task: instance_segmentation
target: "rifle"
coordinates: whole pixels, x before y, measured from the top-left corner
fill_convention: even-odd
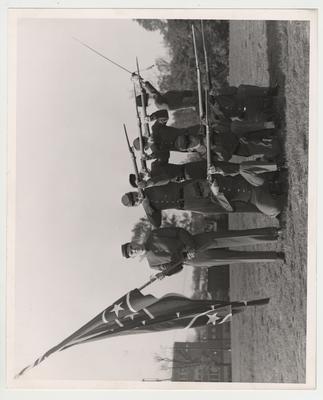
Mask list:
[[[204,33],[204,29],[203,20],[201,20],[201,28],[202,38],[204,57],[205,62],[206,80],[206,86],[208,90],[210,90],[212,85],[210,75],[208,60],[208,57],[206,47],[205,37]]]
[[[199,61],[197,51],[196,40],[195,33],[195,29],[193,23],[192,25],[192,29],[193,43],[195,59],[197,76],[198,90],[199,110],[199,116],[201,120],[204,116],[203,106],[202,97],[201,75],[200,70]]]
[[[147,287],[148,286],[152,283],[159,279],[158,277],[159,273],[157,273],[157,274],[153,276],[144,284],[140,287],[138,288],[140,291]],[[182,259],[181,261],[178,262],[170,268],[170,271],[174,269],[183,263]],[[164,277],[166,276],[168,275],[164,275]]]
[[[135,174],[137,182],[138,182],[141,180],[138,168],[136,161],[135,153],[133,148],[131,147],[128,136],[126,126],[127,125],[123,124],[125,134],[128,147],[132,161]],[[141,197],[144,197],[144,193],[143,189],[138,188],[138,191]]]
[[[201,25],[202,39],[204,55],[205,67],[206,76],[205,95],[205,119],[206,135],[207,157],[207,172],[212,165],[211,156],[210,134],[210,129],[208,117],[209,111],[208,103],[209,103],[208,99],[209,95],[209,90],[211,86],[211,83],[208,63],[208,59],[205,41],[204,30],[203,22],[201,19]],[[208,180],[210,181],[211,179],[209,176]]]
[[[141,120],[136,102],[135,100],[136,115],[137,117],[138,130],[139,136],[140,149],[141,157],[141,169],[147,172],[148,171],[147,166],[146,160],[144,158],[145,153],[144,150],[143,140],[142,129],[142,125]],[[135,84],[133,82],[133,87],[135,99],[137,95],[136,92]]]
[[[145,95],[146,93],[142,83],[142,79],[140,75],[140,72],[138,59],[136,56],[137,75],[141,93],[141,99],[142,105],[141,110],[142,108],[142,114],[144,121],[145,136],[148,137],[150,137],[150,133],[149,124],[147,121],[147,117],[145,101]]]
[[[205,88],[205,112],[203,111],[202,92],[201,76],[198,57],[194,25],[192,25],[192,29],[194,52],[196,65],[197,77],[198,88],[199,110],[199,114],[202,126],[202,120],[204,117],[205,123],[206,144],[207,150],[207,173],[212,164],[211,157],[210,132],[210,129],[208,117],[209,112],[208,107],[208,90],[209,78],[207,78],[207,84]],[[204,32],[202,31],[203,46],[206,65],[208,71],[208,65],[205,44],[204,36]]]

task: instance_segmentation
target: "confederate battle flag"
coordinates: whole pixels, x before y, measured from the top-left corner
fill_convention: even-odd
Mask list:
[[[185,329],[192,328],[208,324],[220,324],[230,321],[232,314],[243,311],[244,307],[252,305],[260,305],[268,303],[268,298],[251,301],[235,302],[226,302],[214,300],[193,300],[180,295],[168,294],[159,299],[151,295],[143,295],[138,289],[134,289],[126,294],[100,313],[90,321],[60,343],[49,350],[35,361],[34,363],[24,368],[16,377],[20,377],[28,370],[38,365],[48,357],[56,352],[64,350],[75,345],[115,336],[154,332],[176,329]]]

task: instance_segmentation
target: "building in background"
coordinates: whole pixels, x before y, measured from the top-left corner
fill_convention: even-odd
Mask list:
[[[229,382],[232,380],[231,361],[230,336],[229,338],[214,339],[194,342],[175,342],[173,352],[172,381],[217,382]],[[210,326],[208,330],[211,337],[213,330],[217,326]]]

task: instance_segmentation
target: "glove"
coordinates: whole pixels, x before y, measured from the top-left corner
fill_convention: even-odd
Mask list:
[[[218,184],[216,180],[217,179],[214,179],[210,187],[211,190],[214,196],[218,196],[219,192],[220,189]]]
[[[194,258],[195,256],[195,250],[192,249],[188,251],[187,252],[186,256],[188,260],[190,260]]]
[[[219,167],[215,167],[214,165],[211,165],[208,170],[208,174],[211,175],[217,174],[224,175],[224,174],[223,170]]]
[[[155,277],[159,280],[161,280],[165,278],[165,276],[163,272],[160,272],[156,274]]]
[[[147,185],[145,181],[141,180],[143,181],[138,181],[137,184],[138,188],[143,189],[145,189]]]

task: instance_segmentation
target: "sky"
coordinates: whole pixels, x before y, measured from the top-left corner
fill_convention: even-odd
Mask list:
[[[126,122],[130,139],[137,137],[136,120],[131,81],[129,75],[81,46],[73,37],[83,41],[130,70],[135,70],[135,59],[137,55],[142,68],[149,66],[159,57],[169,57],[157,32],[147,32],[132,20],[86,19],[42,19],[20,18],[17,30],[16,191],[15,306],[14,367],[16,373],[81,326],[128,291],[145,283],[153,273],[146,262],[121,258],[120,245],[131,239],[131,228],[144,213],[142,208],[125,208],[120,202],[121,195],[129,190],[128,175],[133,169],[126,145],[122,124]],[[154,353],[169,351],[174,340],[185,340],[187,332],[170,332],[118,337],[75,347],[54,355],[22,378],[27,380],[48,379],[140,380],[144,378],[168,377],[171,373],[162,371],[153,358]],[[155,283],[142,292],[160,296],[169,293],[189,294],[191,289],[191,271],[187,270],[177,275]],[[156,84],[157,72],[155,68],[145,73],[145,77]]]

